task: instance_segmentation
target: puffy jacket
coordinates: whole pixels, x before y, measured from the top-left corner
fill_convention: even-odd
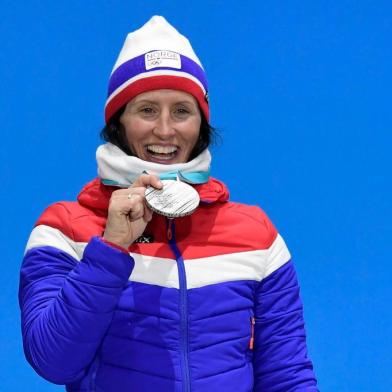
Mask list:
[[[113,187],[105,186],[97,179],[86,185],[75,202],[60,202],[49,207],[40,218],[30,236],[22,266],[19,297],[22,314],[23,341],[26,357],[37,372],[51,382],[67,385],[67,391],[214,391],[237,392],[260,391],[270,392],[317,391],[316,380],[307,353],[302,308],[296,274],[284,241],[261,209],[228,201],[228,191],[222,183],[211,178],[208,183],[196,186],[202,203],[192,216],[170,220],[155,214],[145,231],[144,239],[130,247],[128,254],[104,242],[101,237],[106,223],[108,204]]]

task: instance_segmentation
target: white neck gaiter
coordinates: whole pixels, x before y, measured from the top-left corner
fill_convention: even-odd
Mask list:
[[[145,161],[137,157],[128,155],[119,148],[111,143],[107,143],[98,147],[96,153],[96,157],[98,165],[98,174],[102,182],[106,185],[111,185],[125,188],[130,186],[143,172],[156,175],[163,179],[175,179],[178,177],[183,181],[193,184],[207,183],[210,171],[211,155],[208,149],[204,150],[202,153],[192,160],[186,163],[172,164],[168,165]]]

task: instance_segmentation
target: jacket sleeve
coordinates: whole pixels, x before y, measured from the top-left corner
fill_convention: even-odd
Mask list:
[[[131,273],[134,263],[131,256],[105,243],[98,237],[92,238],[85,248],[80,262],[75,249],[82,244],[74,242],[59,230],[45,225],[36,227],[32,232],[21,270],[19,293],[19,300],[22,316],[22,330],[25,355],[35,370],[46,379],[57,384],[69,384],[81,378],[94,357],[113,316],[116,305]]]
[[[254,392],[297,392],[301,391],[312,392],[318,391],[312,364],[307,355],[306,338],[305,334],[302,303],[299,294],[299,287],[295,270],[288,251],[279,233],[268,251],[265,276],[258,286],[256,296],[254,335]]]

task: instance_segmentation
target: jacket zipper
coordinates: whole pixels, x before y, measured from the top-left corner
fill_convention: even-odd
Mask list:
[[[254,346],[254,331],[255,321],[255,317],[252,316],[251,319],[251,335],[249,343],[249,349],[253,350]]]
[[[184,380],[184,392],[188,392],[191,390],[190,383],[189,358],[188,320],[188,309],[187,286],[184,261],[176,244],[175,237],[175,228],[173,219],[167,219],[167,238],[168,238],[170,247],[175,256],[178,270],[179,278],[180,304],[180,329],[181,335],[180,346],[181,356],[182,372]]]

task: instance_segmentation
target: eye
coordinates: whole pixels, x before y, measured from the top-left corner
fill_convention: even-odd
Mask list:
[[[185,117],[190,114],[190,110],[185,107],[181,106],[174,109],[174,114],[179,117]]]
[[[178,112],[183,113],[189,113],[189,110],[188,110],[184,108],[180,108],[179,107]]]
[[[151,117],[155,115],[156,111],[152,106],[142,106],[142,107],[138,109],[138,113],[139,112],[141,116],[146,117]]]

